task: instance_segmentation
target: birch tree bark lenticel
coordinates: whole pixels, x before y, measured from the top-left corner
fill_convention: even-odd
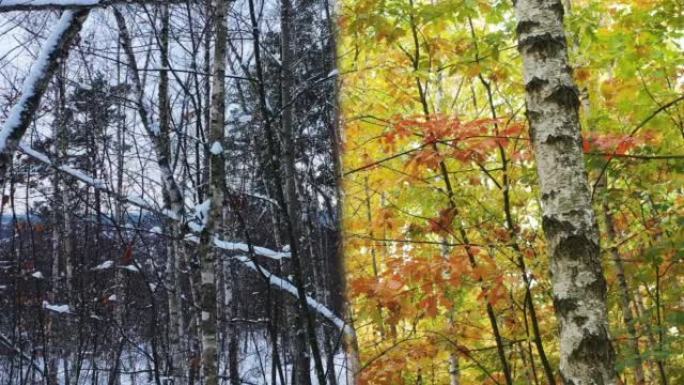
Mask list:
[[[606,309],[606,283],[601,264],[598,227],[591,204],[591,196],[583,157],[578,110],[578,93],[569,64],[563,22],[563,6],[560,0],[518,0],[515,4],[517,18],[518,48],[522,56],[528,118],[540,183],[543,218],[542,225],[547,239],[552,277],[554,303],[560,326],[560,373],[566,385],[616,385],[614,366],[615,356],[609,337]]]

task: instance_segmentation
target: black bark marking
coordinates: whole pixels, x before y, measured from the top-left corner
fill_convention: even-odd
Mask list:
[[[571,260],[581,259],[584,264],[591,264],[592,269],[596,270],[597,257],[599,254],[599,247],[597,244],[582,233],[562,237],[562,238],[559,242],[555,252],[554,257],[560,259],[573,259]]]
[[[582,327],[588,320],[588,317],[582,316],[575,316],[574,318],[573,316],[573,321],[578,327]]]
[[[564,233],[571,233],[576,230],[575,226],[571,223],[567,221],[558,220],[558,219],[546,216],[542,216],[542,226],[545,232],[550,239]]]
[[[578,146],[578,139],[576,135],[568,134],[556,134],[551,134],[547,136],[541,143],[552,146],[557,146],[561,145],[564,146],[564,153],[569,154],[572,146]]]
[[[579,344],[572,352],[570,356],[574,360],[586,363],[602,363],[611,362],[614,355],[606,330],[603,327],[598,334],[591,334],[588,330],[584,330],[583,336]],[[604,384],[602,377],[599,374],[594,377],[595,384]]]
[[[529,20],[526,20],[519,22],[516,28],[516,33],[517,31],[518,36],[531,32],[535,27],[539,27],[541,25],[538,22]]]
[[[605,299],[607,291],[607,283],[604,277],[600,272],[602,271],[597,269],[595,276],[595,280],[588,286],[588,290],[594,292],[600,294],[601,298]]]
[[[525,90],[530,93],[537,92],[545,85],[548,84],[548,80],[540,78],[535,76],[529,81],[525,84]]]
[[[553,301],[556,312],[562,316],[563,318],[567,317],[570,313],[578,308],[577,300],[573,298],[565,298],[561,299],[555,296],[554,295]]]
[[[556,56],[561,49],[565,48],[565,38],[561,35],[555,35],[547,32],[542,34],[529,36],[524,38],[520,38],[518,46],[519,50],[528,52],[529,53],[539,53],[543,58]]]
[[[559,1],[556,2],[549,6],[549,10],[551,10],[555,15],[558,19],[563,20],[564,14],[564,9],[563,4]]]
[[[575,110],[579,107],[580,103],[579,96],[579,92],[577,88],[573,86],[559,85],[553,91],[550,95],[546,97],[547,101],[555,103],[560,106],[564,107],[570,110]]]
[[[540,111],[532,110],[528,109],[526,113],[527,117],[530,122],[535,122],[539,121],[542,116],[542,114]],[[533,137],[533,135],[530,135],[530,137]],[[532,129],[532,127],[529,128]]]
[[[547,193],[542,193],[542,199],[543,201],[548,199],[552,199],[557,195],[556,192],[557,191],[551,191]]]

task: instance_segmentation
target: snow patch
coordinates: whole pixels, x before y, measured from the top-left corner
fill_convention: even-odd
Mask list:
[[[63,314],[67,314],[71,313],[71,309],[70,309],[69,305],[65,304],[59,305],[55,304],[51,304],[46,301],[43,301],[43,308],[57,313]]]
[[[214,155],[221,155],[224,151],[224,150],[220,142],[216,141],[214,141],[210,149],[210,152]]]
[[[120,269],[124,269],[133,272],[140,272],[139,268],[134,265],[125,265],[123,266],[119,266]]]
[[[114,262],[110,260],[108,260],[104,262],[91,269],[92,270],[104,270],[112,268],[114,266]]]

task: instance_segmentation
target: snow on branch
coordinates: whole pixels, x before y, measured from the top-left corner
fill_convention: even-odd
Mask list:
[[[96,7],[104,7],[116,4],[141,4],[154,5],[174,3],[180,3],[184,0],[0,0],[0,12],[21,11],[49,10],[56,9],[69,9],[73,10],[80,9],[88,9]]]
[[[108,188],[103,181],[92,178],[80,171],[65,165],[57,165],[46,155],[38,151],[23,143],[18,146],[20,151],[38,161],[65,173],[92,187],[115,197],[120,200],[147,211],[168,217],[177,221],[168,210],[164,211],[157,209],[154,205],[143,200],[137,197],[123,196]]]
[[[71,312],[69,305],[65,304],[57,305],[59,304],[51,304],[47,301],[43,301],[42,307],[47,310],[60,314],[70,314]]]
[[[234,252],[238,251],[243,252],[249,252],[249,245],[245,243],[230,242],[222,240],[217,237],[213,237],[213,243],[216,248],[229,252]],[[278,252],[268,248],[256,246],[253,246],[254,254],[272,259],[279,260],[290,257],[290,252]],[[195,235],[187,235],[185,238],[186,241],[199,244],[199,238]]]
[[[63,13],[56,26],[50,34],[43,46],[36,61],[31,68],[22,88],[20,98],[12,108],[0,131],[0,181],[2,181],[12,159],[15,150],[33,118],[34,114],[38,108],[43,95],[60,61],[68,55],[70,45],[80,30],[82,25],[88,14],[88,10],[83,11],[67,11]]]
[[[25,154],[47,165],[52,166],[86,183],[87,184],[99,189],[106,189],[104,181],[92,178],[80,171],[71,167],[64,165],[57,166],[44,154],[35,150],[29,146],[23,143],[19,143],[19,150]]]
[[[85,183],[90,185],[117,198],[128,202],[135,206],[167,217],[176,220],[168,210],[162,211],[156,209],[150,204],[141,199],[130,197],[124,197],[109,189],[102,183],[96,181],[82,173],[65,166],[57,166],[45,155],[22,143],[19,150],[39,161],[66,173]],[[245,255],[235,256],[235,258],[249,268],[267,277],[270,285],[291,295],[299,299],[297,288],[289,281],[276,275],[257,264]],[[341,318],[325,305],[311,297],[307,296],[306,301],[310,308],[320,316],[326,319],[348,336],[354,336],[354,330]],[[236,251],[249,252],[249,244],[224,241],[214,236],[214,246],[225,251]],[[279,252],[263,247],[254,246],[253,250],[256,255],[278,260],[291,257],[289,252]],[[199,238],[194,235],[188,235],[185,239],[190,242],[199,243]]]
[[[182,220],[169,210],[161,210],[155,207],[155,205],[144,200],[138,197],[128,196],[122,196],[107,187],[103,181],[94,179],[88,176],[82,172],[65,165],[57,165],[46,155],[38,151],[23,143],[19,145],[20,151],[40,162],[68,174],[86,184],[139,208],[177,221]],[[214,242],[215,247],[227,251],[235,251],[246,252],[250,249],[247,244],[234,242],[225,241],[215,237]],[[283,251],[277,251],[264,247],[255,246],[254,249],[255,254],[261,256],[277,260],[290,257],[290,253]],[[198,236],[190,235],[185,239],[195,243],[199,242]]]
[[[223,241],[217,238],[214,238],[214,245],[218,248],[228,251],[234,251],[249,252],[249,245],[243,243],[239,243]],[[273,259],[278,260],[285,258],[290,258],[291,254],[288,252],[278,252],[264,247],[254,246],[253,249],[255,254]]]
[[[249,268],[266,276],[269,280],[269,284],[291,295],[296,298],[299,298],[296,286],[286,279],[281,278],[255,263],[249,258],[246,256],[242,255],[234,257],[239,261]],[[353,336],[355,333],[353,329],[344,320],[339,317],[330,309],[325,305],[319,302],[315,299],[307,295],[306,300],[309,307],[319,315],[329,321],[341,331],[349,336]]]

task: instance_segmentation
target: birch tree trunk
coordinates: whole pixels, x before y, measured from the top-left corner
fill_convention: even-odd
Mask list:
[[[180,310],[180,296],[179,292],[181,287],[178,271],[180,267],[178,251],[178,239],[182,231],[179,225],[170,220],[166,224],[166,229],[171,236],[167,249],[167,258],[166,275],[168,288],[174,288],[168,292],[168,316],[169,322],[168,326],[167,369],[168,373],[175,379],[180,375],[178,358],[181,350],[180,345],[181,322],[182,314]],[[161,26],[159,36],[161,69],[158,89],[159,111],[159,120],[160,132],[166,133],[167,138],[171,130],[170,123],[169,80],[168,70],[170,66],[169,57],[169,6],[166,4],[161,6]],[[172,154],[170,139],[165,141],[167,154]]]
[[[210,160],[209,191],[210,206],[207,222],[201,234],[199,251],[201,268],[201,334],[202,348],[201,357],[202,371],[205,385],[218,385],[217,320],[216,258],[218,253],[213,247],[213,237],[222,219],[224,195],[225,173],[222,142],[224,138],[225,104],[225,63],[227,40],[226,16],[227,10],[227,0],[213,0],[213,19],[216,34],[213,71],[212,75],[211,116],[208,139],[210,148],[209,155]]]
[[[614,369],[615,356],[609,337],[606,304],[606,284],[601,263],[598,227],[591,203],[591,196],[582,151],[578,110],[579,102],[577,87],[574,83],[568,61],[567,48],[563,24],[563,7],[560,0],[518,0],[515,4],[518,23],[518,47],[523,59],[527,109],[532,143],[535,153],[540,184],[543,215],[542,225],[546,235],[550,257],[554,303],[560,326],[560,370],[564,383],[568,385],[615,385],[617,381]]]

